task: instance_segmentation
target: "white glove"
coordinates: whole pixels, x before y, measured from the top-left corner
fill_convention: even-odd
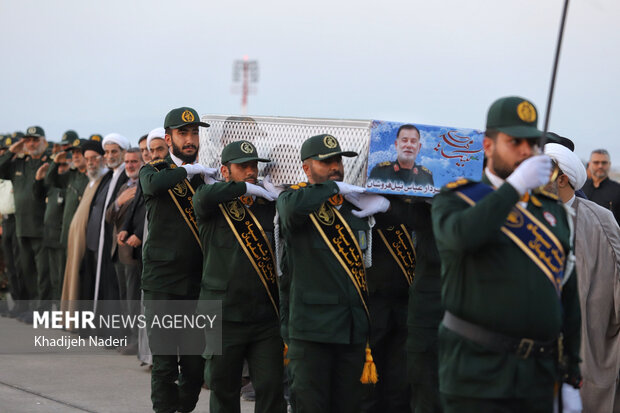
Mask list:
[[[551,158],[546,155],[537,155],[524,160],[513,172],[506,180],[509,183],[515,188],[520,195],[524,195],[529,190],[547,184],[549,181],[552,170]]]
[[[361,194],[358,193],[348,194],[343,197],[361,210],[353,210],[352,213],[356,216],[362,218],[379,213],[386,212],[390,206],[390,201],[386,198],[380,195],[372,193],[365,193]]]
[[[262,183],[264,188],[277,198],[280,194],[280,193],[284,191],[284,188],[280,186],[276,186],[272,183],[270,175],[266,175]]]
[[[274,201],[276,198],[274,195],[265,189],[258,185],[253,184],[246,182],[246,191],[245,195],[253,195],[259,197],[261,197],[270,201]]]
[[[365,188],[349,184],[342,182],[338,181],[334,183],[336,183],[339,189],[339,193],[344,196],[345,195],[353,193],[363,193],[365,190]]]
[[[561,392],[562,390],[563,412],[560,413],[581,413],[583,409],[582,402],[580,396],[579,390],[563,382]]]
[[[203,173],[205,168],[204,166],[198,163],[194,164],[187,164],[180,166],[186,170],[188,176],[193,175],[191,176]]]

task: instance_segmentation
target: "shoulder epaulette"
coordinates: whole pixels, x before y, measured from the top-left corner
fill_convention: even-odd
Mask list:
[[[424,166],[421,166],[421,168],[423,171],[428,173],[432,175],[432,173],[429,169]]]
[[[305,182],[299,182],[298,184],[294,184],[289,187],[290,189],[297,190],[299,189],[307,186],[307,183]]]
[[[382,162],[378,164],[377,165],[377,166],[382,167],[389,166],[393,163],[389,161],[384,161],[386,162]]]
[[[156,159],[151,161],[147,164],[152,165],[154,165],[162,163],[165,163],[165,160],[161,159]]]
[[[451,190],[471,184],[475,182],[465,178],[461,178],[459,179],[451,182],[445,185],[444,188]]]
[[[557,201],[559,198],[557,195],[547,191],[541,188],[539,188],[534,191],[533,192],[539,195],[545,196],[546,197]]]

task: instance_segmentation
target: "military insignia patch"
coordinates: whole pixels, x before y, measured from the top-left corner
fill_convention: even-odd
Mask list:
[[[240,146],[241,151],[247,154],[253,153],[254,151],[254,149],[251,143],[249,142],[242,142]]]
[[[386,161],[379,163],[377,166],[383,167],[388,166],[392,163],[389,161]]]
[[[323,140],[325,146],[328,148],[332,149],[337,147],[338,145],[337,141],[336,140],[333,136],[329,135],[326,135]]]
[[[72,144],[72,146],[76,147],[79,146],[80,142],[79,139],[75,139]]]
[[[446,188],[450,189],[454,189],[464,185],[470,182],[468,179],[462,178],[455,181],[446,184]]]
[[[519,117],[522,121],[530,123],[536,121],[536,110],[531,103],[527,101],[522,101],[517,107],[517,113]]]
[[[554,215],[547,211],[546,210],[543,214],[544,217],[547,222],[553,227],[555,227],[557,223],[557,220]]]
[[[394,164],[394,168],[393,168],[395,172],[398,172],[400,169],[399,165],[396,163]]]
[[[181,117],[184,122],[192,122],[196,119],[195,118],[192,112],[188,110],[186,110],[182,113]]]
[[[413,173],[416,174],[418,174],[418,168],[416,167],[413,168]]]
[[[7,138],[6,141],[6,145],[12,145],[12,140],[11,138]]]
[[[27,133],[32,134],[36,133],[36,128],[34,127],[30,127],[29,129],[28,127]]]

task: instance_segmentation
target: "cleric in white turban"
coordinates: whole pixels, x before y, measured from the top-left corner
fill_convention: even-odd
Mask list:
[[[129,140],[125,137],[117,133],[110,133],[103,138],[102,145],[105,149],[106,144],[113,143],[117,144],[121,149],[125,150],[129,149],[131,145],[130,144]]]
[[[564,146],[556,143],[547,143],[544,148],[544,152],[556,162],[561,170],[567,177],[573,189],[577,190],[582,188],[587,178],[586,170],[582,162],[576,154]]]
[[[583,385],[580,391],[584,412],[613,412],[620,411],[620,401],[616,395],[617,379],[620,366],[620,229],[611,211],[583,198],[575,197],[575,190],[582,187],[586,179],[586,171],[580,159],[566,147],[552,142],[545,146],[545,153],[557,163],[561,171],[553,183],[549,184],[546,188],[558,195],[563,203],[572,207],[574,211],[575,237],[574,246],[581,313],[581,372],[583,376]]]

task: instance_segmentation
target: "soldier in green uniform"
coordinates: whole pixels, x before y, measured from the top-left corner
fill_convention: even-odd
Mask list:
[[[371,171],[368,180],[389,181],[406,185],[425,186],[427,185],[434,186],[432,174],[429,169],[415,162],[421,148],[420,133],[416,126],[409,124],[404,124],[398,130],[397,135],[394,145],[397,152],[397,160],[392,162],[388,161],[377,164]]]
[[[0,180],[2,187],[0,198],[2,202],[2,229],[2,246],[5,264],[5,273],[7,274],[9,284],[8,288],[12,298],[15,300],[20,300],[22,295],[23,287],[22,282],[21,268],[18,261],[18,242],[15,225],[15,206],[12,182],[9,180]],[[6,153],[11,145],[22,137],[24,133],[16,132],[11,135],[5,136],[0,142],[0,156]],[[19,304],[14,306],[7,314],[10,317],[15,317],[26,311],[25,303],[20,301]]]
[[[278,289],[275,259],[272,248],[276,195],[257,185],[258,162],[270,162],[259,157],[253,144],[248,141],[236,141],[229,144],[223,149],[221,159],[221,172],[226,182],[218,182],[200,187],[194,197],[194,204],[204,255],[203,273],[200,300],[222,300],[222,355],[213,355],[206,348],[205,382],[211,391],[210,400],[210,412],[234,412],[240,409],[239,393],[244,359],[248,361],[250,375],[256,394],[255,411],[267,413],[286,412],[286,407],[283,395],[283,343],[279,331]]]
[[[410,214],[411,225],[415,232],[416,263],[414,280],[409,287],[409,296],[407,322],[407,373],[412,393],[412,404],[411,411],[417,413],[441,413],[439,391],[438,364],[438,328],[443,315],[443,308],[441,302],[441,264],[432,229],[431,210],[431,204],[427,201],[417,201],[412,203]]]
[[[62,151],[66,151],[71,147],[72,147],[74,142],[79,139],[78,133],[73,130],[67,130],[63,135],[61,139],[60,145]]]
[[[64,273],[64,265],[66,258],[66,247],[63,246],[61,238],[62,223],[65,201],[65,190],[54,186],[45,185],[44,180],[50,166],[50,163],[44,163],[36,172],[33,188],[36,197],[40,198],[44,198],[46,205],[43,222],[43,247],[47,255],[51,290],[51,294],[50,299],[57,302],[60,300],[62,289],[62,284]],[[68,171],[69,167],[68,163],[56,161],[58,174],[62,176]]]
[[[164,330],[150,328],[155,315],[175,312],[174,308],[165,308],[166,301],[187,301],[187,310],[193,313],[200,291],[203,258],[191,198],[194,191],[204,184],[201,174],[206,173],[206,168],[196,162],[199,146],[199,126],[208,127],[206,123],[200,122],[197,112],[192,108],[182,107],[170,111],[166,116],[164,124],[166,131],[165,139],[171,153],[164,159],[150,162],[140,169],[140,183],[146,206],[148,221],[148,236],[143,249],[143,263],[142,284],[149,341],[153,356],[153,366],[151,374],[151,398],[155,412],[188,412],[193,410],[197,402],[203,381],[204,360],[202,356],[204,337],[198,330],[178,331],[172,336]],[[167,340],[175,344],[180,356],[159,349],[159,345]]]
[[[361,376],[364,368],[365,350],[369,332],[367,301],[367,291],[362,253],[367,247],[368,222],[354,214],[354,205],[342,198],[347,194],[364,190],[342,182],[344,175],[342,156],[356,156],[356,152],[342,151],[337,140],[332,135],[319,135],[306,139],[301,148],[301,157],[308,182],[295,185],[280,195],[277,202],[280,229],[284,242],[286,273],[290,278],[288,320],[288,354],[292,396],[295,412],[359,412],[362,393]]]
[[[47,161],[47,156],[43,154],[44,150],[45,136],[44,130],[38,126],[33,126],[28,128],[23,138],[13,143],[5,154],[0,157],[0,178],[11,180],[13,184],[16,210],[15,214],[16,222],[16,230],[19,246],[19,261],[23,277],[24,293],[19,299],[26,300],[48,300],[50,296],[48,267],[42,240],[43,217],[45,208],[44,199],[35,197],[32,188],[36,172],[43,162]],[[26,321],[31,321],[31,317],[24,316]]]
[[[65,151],[57,153],[45,177],[45,185],[58,188],[64,190],[64,205],[62,218],[61,241],[62,245],[67,248],[69,230],[73,216],[78,206],[84,191],[88,182],[88,177],[86,174],[86,162],[83,155],[84,147],[89,141],[85,139],[77,139],[72,142],[70,147]],[[69,170],[65,174],[60,174],[58,170],[60,166],[68,160],[67,153],[71,153],[71,165]],[[61,273],[64,274],[64,262],[63,269]]]
[[[393,196],[390,199],[391,208],[390,213],[375,215],[376,223],[372,230],[372,266],[367,268],[367,278],[369,294],[369,305],[371,326],[370,345],[380,381],[373,385],[368,385],[362,406],[362,413],[399,412],[410,413],[410,393],[406,367],[407,309],[409,285],[413,282],[416,269],[416,253],[413,242],[411,216],[411,199]]]
[[[536,189],[548,182],[551,174],[551,159],[544,155],[534,155],[541,132],[537,128],[537,111],[532,103],[521,97],[508,97],[496,100],[489,109],[483,147],[488,164],[481,182],[471,182],[463,179],[447,185],[434,199],[432,210],[433,228],[442,264],[442,299],[446,311],[439,332],[440,393],[445,412],[552,412],[554,387],[560,377],[558,367],[560,358],[564,380],[576,386],[580,385],[579,363],[580,315],[576,278],[572,268],[571,233],[566,211],[556,198]]]

